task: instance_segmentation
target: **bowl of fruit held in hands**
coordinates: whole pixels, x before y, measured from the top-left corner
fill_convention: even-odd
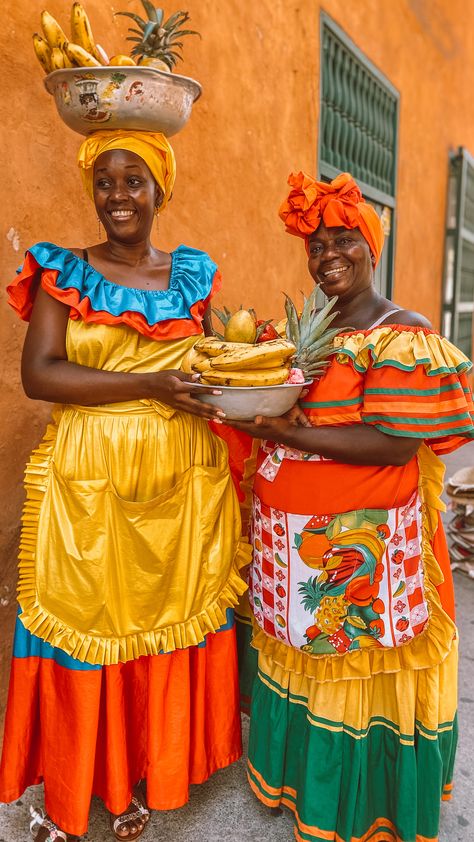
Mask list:
[[[130,12],[116,12],[133,20],[132,35],[126,39],[135,42],[130,55],[120,52],[109,58],[104,49],[95,40],[87,13],[81,3],[73,2],[71,13],[70,36],[68,37],[56,19],[46,10],[41,15],[42,36],[36,32],[33,36],[34,49],[40,63],[47,75],[44,81],[47,91],[53,96],[60,118],[74,131],[86,135],[98,129],[122,129],[161,132],[169,137],[177,133],[188,122],[193,104],[201,95],[201,86],[196,80],[172,72],[181,56],[183,36],[200,34],[185,27],[190,15],[184,11],[178,11],[165,18],[163,9],[155,8],[149,0],[141,0],[146,13],[146,19]]]
[[[338,314],[334,307],[337,297],[332,298],[321,311],[315,309],[316,289],[305,302],[300,316],[288,295],[285,306],[287,317],[284,337],[280,336],[269,320],[258,322],[254,310],[239,309],[234,315],[226,308],[222,311],[213,311],[224,324],[224,333],[200,338],[186,356],[181,367],[185,372],[200,375],[195,388],[214,386],[219,389],[221,395],[198,394],[201,400],[220,407],[228,420],[252,420],[258,415],[278,417],[290,410],[298,399],[304,386],[323,373],[333,350],[333,341],[340,329],[330,329],[331,324]]]

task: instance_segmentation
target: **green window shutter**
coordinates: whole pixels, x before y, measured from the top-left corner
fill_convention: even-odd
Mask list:
[[[472,354],[474,302],[474,159],[464,148],[460,148],[457,153],[451,156],[449,163],[449,172],[443,297],[442,318],[442,332],[470,358]]]
[[[324,180],[332,180],[342,171],[349,171],[359,184],[365,198],[372,203],[383,220],[386,239],[383,254],[375,274],[376,289],[388,299],[391,294],[395,245],[397,153],[399,93],[389,81],[369,60],[334,21],[323,11],[321,18],[320,123],[318,160],[320,177]]]
[[[393,197],[395,193],[396,177],[396,152],[398,109],[398,93],[382,75],[352,43],[338,26],[324,14],[322,22],[321,91],[321,133],[319,154],[321,170],[325,166],[340,171],[349,171],[355,179],[372,188],[380,194]]]

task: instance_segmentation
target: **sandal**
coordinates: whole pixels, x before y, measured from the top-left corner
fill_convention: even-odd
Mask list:
[[[32,836],[36,836],[36,832],[42,827],[46,828],[49,832],[48,836],[44,839],[44,842],[54,842],[59,839],[63,840],[63,842],[67,842],[67,835],[57,827],[57,825],[48,818],[42,810],[36,810],[30,805],[30,814],[32,819],[30,823],[30,832]]]
[[[144,803],[134,794],[130,803],[137,809],[133,812],[126,812],[115,818],[110,813],[110,825],[116,839],[120,842],[130,842],[139,838],[143,832],[150,817],[150,812]],[[142,819],[144,825],[126,836],[120,835],[116,832],[123,826],[138,819]]]

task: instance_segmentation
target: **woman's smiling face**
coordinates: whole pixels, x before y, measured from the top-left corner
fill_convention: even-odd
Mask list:
[[[146,239],[150,233],[157,204],[159,203],[160,191],[145,161],[136,154],[126,150],[117,149],[104,152],[98,157],[94,167],[94,201],[99,218],[102,223],[109,238],[132,243]]]
[[[374,262],[367,242],[358,228],[350,229],[342,227],[333,227],[327,228],[322,223],[315,232],[308,237],[308,266],[310,273],[314,280],[321,288],[324,294],[330,297],[336,295],[342,299],[351,298],[371,285],[373,280],[373,268]]]

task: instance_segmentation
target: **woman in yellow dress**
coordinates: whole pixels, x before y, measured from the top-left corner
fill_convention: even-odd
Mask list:
[[[111,815],[111,829],[117,839],[137,839],[149,819],[149,809],[168,810],[185,804],[190,784],[205,781],[214,771],[235,761],[241,753],[235,644],[232,607],[245,588],[238,571],[249,559],[249,547],[241,539],[237,497],[229,474],[226,444],[209,430],[208,420],[223,415],[195,398],[191,378],[180,371],[182,360],[206,324],[209,303],[221,280],[215,264],[204,252],[182,245],[169,254],[151,246],[150,233],[156,211],[165,209],[176,177],[173,149],[161,134],[101,131],[85,139],[78,154],[82,177],[106,232],[106,241],[85,249],[68,249],[42,242],[28,250],[23,268],[9,289],[10,303],[29,324],[22,361],[23,384],[28,397],[54,402],[53,420],[26,467],[26,494],[20,550],[19,604],[0,779],[0,801],[16,800],[29,785],[44,781],[46,814],[30,809],[36,842],[86,833],[91,794],[101,797]]]

